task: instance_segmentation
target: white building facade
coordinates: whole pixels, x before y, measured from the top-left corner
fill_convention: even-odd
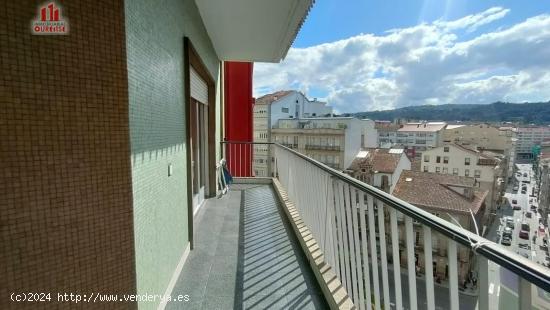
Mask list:
[[[519,127],[516,129],[517,139],[516,153],[518,158],[528,159],[532,158],[532,148],[536,145],[540,145],[545,140],[550,139],[550,126],[528,126],[524,127]]]
[[[457,176],[472,177],[476,179],[481,189],[489,191],[486,203],[489,210],[494,207],[501,199],[503,187],[503,178],[505,168],[500,165],[501,161],[496,158],[489,157],[481,153],[456,144],[450,144],[424,151],[421,160],[421,171],[434,173],[449,174]]]
[[[343,170],[351,163],[361,148],[362,144],[369,143],[376,140],[376,133],[370,131],[374,126],[374,122],[350,117],[330,117],[328,118],[311,118],[295,119],[291,118],[278,120],[277,125],[271,129],[273,141],[282,144],[338,170]],[[374,139],[366,138],[370,135],[374,135]]]
[[[310,100],[301,92],[291,90],[289,91],[281,91],[259,97],[255,102],[253,113],[253,136],[254,142],[271,142],[271,128],[276,124],[279,119],[286,118],[292,119],[308,117],[319,117],[332,115],[332,108],[325,102],[315,100]],[[269,156],[269,146],[260,144],[256,144],[253,149],[253,170],[254,176],[269,176],[270,167]]]
[[[428,149],[442,145],[442,130],[446,128],[446,123],[440,122],[420,122],[416,123],[407,123],[397,130],[396,139],[396,144],[405,146],[410,149],[414,149],[416,151],[422,152]]]

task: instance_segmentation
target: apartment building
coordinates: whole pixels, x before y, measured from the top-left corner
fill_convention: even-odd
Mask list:
[[[507,176],[512,176],[514,167],[516,152],[516,134],[512,127],[497,127],[486,124],[472,124],[470,125],[448,125],[443,131],[443,143],[452,143],[464,145],[468,148],[473,149],[487,150],[495,152],[502,153],[506,158]]]
[[[421,172],[427,172],[475,178],[477,185],[480,189],[488,191],[488,196],[486,202],[488,211],[493,210],[501,201],[504,189],[504,180],[506,169],[503,163],[503,156],[494,153],[477,151],[458,144],[448,144],[446,145],[428,150],[422,153],[421,168]]]
[[[352,163],[344,172],[361,181],[374,186],[388,193],[392,193],[403,170],[411,170],[411,162],[403,149],[366,148],[361,150],[356,156]]]
[[[461,227],[475,233],[475,226],[480,227],[483,220],[486,199],[488,192],[478,188],[474,178],[461,176],[428,172],[409,171],[405,170],[401,175],[393,192],[394,196],[409,202],[419,208],[441,218],[456,224],[458,222]],[[426,268],[433,268],[433,274],[436,282],[447,279],[449,266],[447,254],[447,239],[441,235],[432,233],[431,237],[433,254],[433,266],[427,267],[424,262],[424,230],[414,224],[413,232],[416,257],[415,266],[424,274]],[[458,262],[458,273],[459,283],[463,283],[474,266],[474,255],[469,247],[459,247],[457,252]],[[405,246],[406,230],[404,222],[398,218],[400,247],[401,266],[407,266],[407,258]],[[470,212],[474,213],[475,224]]]
[[[309,100],[303,93],[293,90],[287,90],[265,95],[256,99],[253,111],[253,126],[254,130],[253,137],[253,142],[267,142],[272,141],[271,136],[271,128],[276,124],[279,119],[288,118],[292,119],[303,118],[310,118],[332,116],[332,107],[328,106],[326,102],[318,101],[317,99]],[[253,171],[255,176],[268,176],[269,166],[269,148],[265,145],[256,144],[253,148]]]
[[[377,138],[377,142],[379,147],[385,148],[389,148],[397,144],[397,132],[401,125],[388,121],[380,121],[376,120],[375,123],[375,127],[378,133]]]
[[[517,142],[516,153],[518,159],[531,159],[533,156],[532,152],[534,146],[539,145],[545,140],[550,138],[550,126],[525,126],[516,128]]]
[[[428,149],[440,146],[443,140],[442,131],[446,128],[446,123],[442,122],[418,122],[416,123],[408,123],[403,125],[397,130],[396,137],[396,142],[398,145],[402,145],[417,152],[422,152]]]
[[[376,133],[372,131],[374,128],[374,122],[370,120],[362,120],[351,117],[331,117],[327,118],[279,119],[277,123],[272,129],[272,141],[282,144],[319,161],[337,170],[343,170],[349,166],[363,145],[374,146],[376,142]]]

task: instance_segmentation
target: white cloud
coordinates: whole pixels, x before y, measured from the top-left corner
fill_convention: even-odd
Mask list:
[[[429,24],[421,24],[414,27],[392,30],[381,36],[365,34],[338,41],[305,48],[292,48],[283,62],[279,64],[255,64],[254,83],[256,96],[281,89],[319,90],[327,94],[327,99],[339,112],[350,112],[401,107],[410,105],[456,103],[488,103],[498,100],[523,101],[550,99],[550,61],[550,15],[538,15],[505,29],[479,35],[467,41],[461,41],[457,30],[473,31],[508,14],[509,10],[497,7],[453,21],[439,21]]]
[[[499,7],[494,7],[478,14],[469,15],[465,17],[461,18],[457,20],[445,22],[446,21],[437,21],[433,23],[436,25],[445,28],[449,30],[462,29],[467,29],[468,32],[473,32],[479,27],[483,25],[488,24],[492,22],[500,19],[504,17],[508,14],[510,10]]]

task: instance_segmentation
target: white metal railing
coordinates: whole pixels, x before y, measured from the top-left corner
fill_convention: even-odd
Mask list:
[[[489,309],[490,290],[489,263],[507,270],[515,277],[513,281],[516,286],[517,309],[531,309],[534,284],[546,292],[550,292],[549,270],[502,248],[494,243],[373,187],[350,177],[302,154],[278,144],[269,143],[271,147],[272,172],[286,189],[288,194],[325,255],[325,259],[337,275],[358,309],[435,309],[436,305],[451,309],[468,309],[467,305],[460,304],[460,292],[459,279],[464,277],[464,269],[459,275],[459,266],[464,264],[464,259],[470,259],[472,267],[467,270],[477,274],[477,309]],[[435,280],[432,268],[433,262],[433,235],[446,239],[446,288],[439,287],[437,297],[435,293]],[[420,272],[423,276],[426,295],[417,295],[417,276]],[[441,291],[447,291],[448,304],[441,306]],[[422,235],[422,254],[417,239],[416,232]],[[418,269],[417,260],[423,259],[425,268]],[[403,289],[408,290],[408,300],[403,299]],[[408,281],[402,281],[402,275],[408,276]]]

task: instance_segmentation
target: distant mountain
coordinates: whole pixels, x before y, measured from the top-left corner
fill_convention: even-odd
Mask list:
[[[435,105],[412,106],[391,110],[363,112],[348,114],[361,118],[367,118],[375,120],[392,120],[396,118],[419,120],[448,121],[474,121],[503,122],[505,121],[527,123],[544,124],[550,124],[550,100],[549,102],[527,103],[515,103],[497,102],[490,104],[457,104]]]

